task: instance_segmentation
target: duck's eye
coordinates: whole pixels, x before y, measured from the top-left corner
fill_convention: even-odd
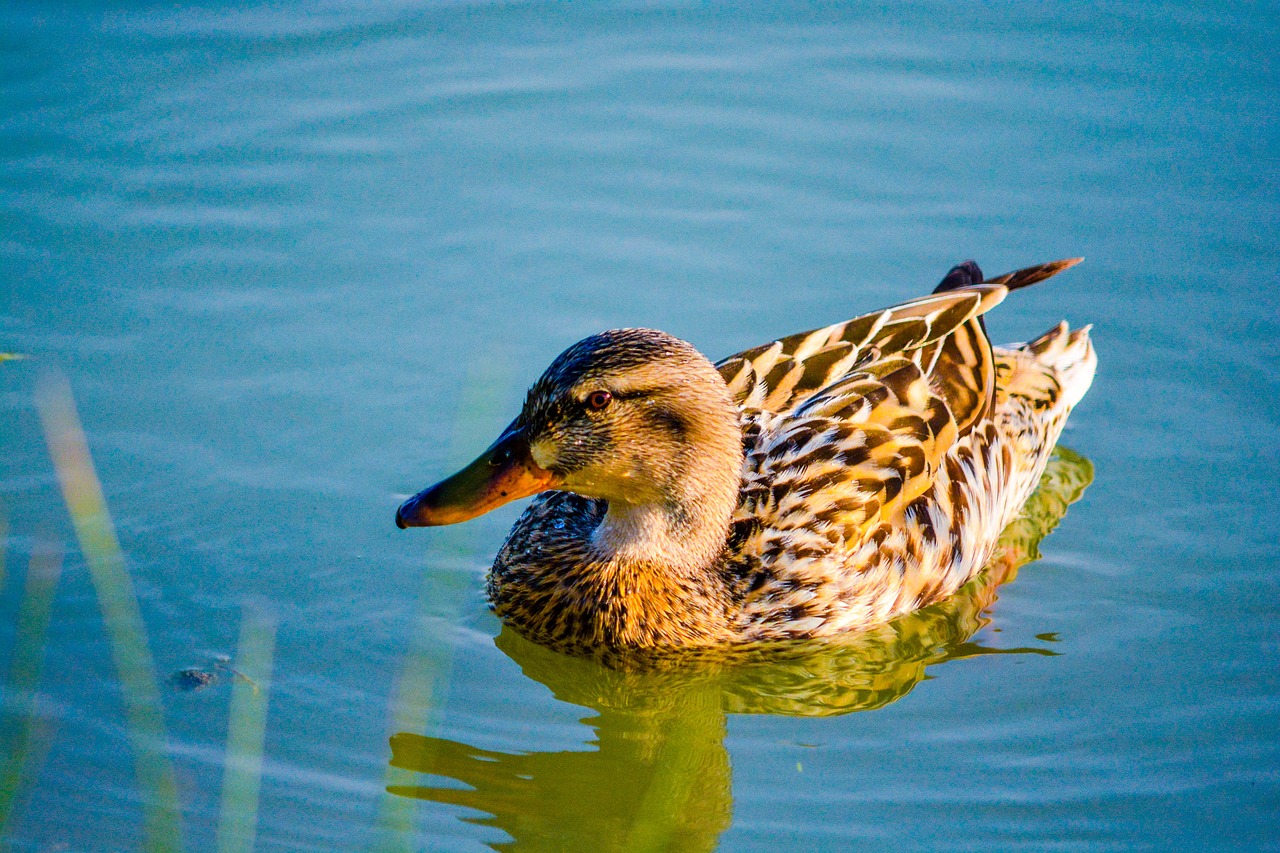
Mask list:
[[[613,398],[611,392],[604,390],[597,390],[588,395],[586,399],[586,403],[589,408],[597,411],[602,410],[608,406]]]

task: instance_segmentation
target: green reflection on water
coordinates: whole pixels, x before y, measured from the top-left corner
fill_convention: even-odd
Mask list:
[[[607,665],[550,651],[504,629],[495,642],[528,676],[548,687],[559,700],[593,709],[599,714],[586,722],[595,730],[595,750],[509,754],[476,748],[456,741],[402,732],[391,737],[391,767],[462,782],[465,788],[450,784],[392,784],[387,789],[394,795],[474,808],[488,816],[466,820],[503,830],[513,840],[492,846],[504,850],[683,850],[710,851],[732,818],[730,759],[723,743],[728,713],[829,716],[884,707],[909,693],[934,663],[996,653],[1054,654],[1045,648],[992,649],[968,641],[988,621],[983,612],[995,601],[999,585],[1014,578],[1019,567],[1039,557],[1038,545],[1094,479],[1088,459],[1058,447],[1025,511],[1002,535],[999,548],[985,572],[950,599],[884,625],[832,642],[800,642],[644,661],[613,660]]]

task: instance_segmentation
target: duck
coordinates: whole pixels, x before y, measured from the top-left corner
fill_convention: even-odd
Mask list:
[[[574,654],[702,649],[831,637],[876,626],[949,597],[982,571],[1003,531],[1033,492],[1067,419],[1092,384],[1097,362],[1088,326],[1072,330],[1065,321],[1026,343],[993,346],[983,317],[1010,293],[1043,281],[1082,261],[1071,257],[986,279],[973,260],[956,265],[928,295],[828,326],[780,338],[713,363],[688,342],[658,330],[630,327],[600,332],[567,347],[532,385],[517,417],[471,465],[405,500],[395,514],[400,529],[462,523],[519,498],[536,496],[513,526],[487,574],[489,605],[502,622],[536,643]]]

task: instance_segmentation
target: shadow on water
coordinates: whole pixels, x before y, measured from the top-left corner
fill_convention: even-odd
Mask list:
[[[1038,545],[1094,479],[1090,461],[1059,447],[1022,516],[1003,533],[997,553],[983,575],[944,602],[840,641],[779,644],[735,652],[642,662],[612,661],[607,665],[546,650],[505,629],[495,642],[529,677],[547,686],[559,700],[593,709],[599,715],[586,721],[595,731],[595,750],[504,754],[453,741],[404,732],[391,737],[391,766],[462,783],[388,786],[391,794],[472,808],[489,816],[466,820],[505,831],[513,840],[492,845],[502,850],[711,850],[730,822],[732,810],[730,762],[724,743],[728,713],[831,716],[884,707],[909,693],[935,663],[989,654],[1055,654],[1043,648],[993,649],[969,641],[989,621],[983,613],[996,599],[999,586],[1015,577],[1018,568],[1039,557]]]

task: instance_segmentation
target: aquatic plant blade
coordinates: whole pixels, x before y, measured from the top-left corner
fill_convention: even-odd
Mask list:
[[[36,756],[40,730],[46,728],[36,698],[44,655],[44,642],[49,622],[51,607],[62,565],[62,550],[50,546],[39,548],[32,554],[16,626],[16,638],[4,691],[16,707],[7,711],[7,723],[0,732],[0,810],[0,845],[8,835],[9,825],[19,790],[34,774],[40,764]],[[0,524],[0,541],[5,531]]]
[[[255,607],[246,607],[236,654],[216,850],[220,853],[249,853],[254,849],[259,803],[262,760],[275,641],[276,627],[274,617]]]
[[[418,625],[404,660],[389,712],[391,732],[431,729],[433,716],[438,716],[437,698],[447,691],[454,664],[453,643],[436,628],[442,613],[452,622],[469,588],[457,584],[453,575],[424,570],[419,599]],[[509,365],[488,353],[472,361],[451,432],[447,455],[452,463],[461,464],[475,454],[474,437],[503,421],[504,415],[497,407],[501,396],[493,390],[511,386],[513,371]],[[384,794],[379,805],[377,825],[381,849],[410,851],[417,847],[413,834],[414,803],[394,794],[395,790],[416,781],[416,774],[389,763],[384,776]],[[444,527],[432,534],[429,556],[457,552],[470,534],[465,528]]]
[[[68,382],[61,374],[45,373],[37,383],[36,402],[61,489],[96,592],[121,685],[130,738],[135,754],[135,766],[144,808],[144,830],[148,851],[181,850],[181,826],[176,783],[167,753],[167,739],[161,709],[161,695],[133,585],[104,498]]]

